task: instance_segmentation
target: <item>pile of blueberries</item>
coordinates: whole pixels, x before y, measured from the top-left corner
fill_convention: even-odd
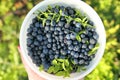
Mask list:
[[[51,11],[53,13],[58,13],[59,15],[59,10],[62,10],[62,16],[61,16],[59,21],[57,23],[56,20],[51,20],[52,15],[48,15],[50,16],[46,21],[43,27],[43,21],[38,19],[37,17],[33,18],[32,21],[32,22],[27,30],[27,46],[28,54],[31,58],[33,62],[34,63],[38,66],[43,65],[45,70],[47,70],[51,65],[52,60],[56,59],[54,58],[60,59],[64,59],[68,58],[72,60],[73,60],[74,64],[79,65],[85,66],[89,65],[90,61],[94,58],[95,54],[89,55],[89,52],[94,48],[97,43],[97,41],[99,37],[97,33],[95,28],[87,26],[88,27],[85,27],[80,23],[73,20],[68,23],[65,17],[65,15],[70,16],[74,18],[79,17],[77,18],[81,18],[77,15],[75,15],[76,11],[73,8],[69,7],[59,6],[59,8],[53,7]],[[84,32],[79,35],[81,39],[79,42],[76,38],[77,33],[84,30]],[[87,24],[94,26],[93,22],[90,20],[89,19]],[[46,12],[49,10],[47,9],[45,12]]]

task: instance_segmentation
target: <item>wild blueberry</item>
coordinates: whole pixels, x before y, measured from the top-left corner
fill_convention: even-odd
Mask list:
[[[76,23],[75,26],[79,28],[80,26],[81,28],[81,24],[80,23]]]
[[[42,41],[42,35],[37,35],[37,39],[38,41]]]
[[[35,27],[39,27],[40,26],[38,21],[37,23],[36,21],[35,26]]]
[[[69,45],[68,48],[69,50],[73,50],[73,45]]]
[[[75,59],[73,60],[74,64],[78,64],[78,59]]]
[[[71,39],[75,39],[76,37],[76,33],[71,33],[70,36]]]
[[[92,38],[91,38],[89,42],[91,43],[89,44],[95,44],[96,42],[96,40]]]

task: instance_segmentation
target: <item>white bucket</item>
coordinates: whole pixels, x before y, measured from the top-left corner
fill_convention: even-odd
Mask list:
[[[82,1],[78,0],[46,0],[44,1],[43,1],[38,4],[33,8],[30,11],[25,18],[22,25],[20,32],[20,45],[22,53],[23,56],[25,60],[28,64],[28,65],[35,73],[48,80],[76,80],[81,79],[87,75],[96,67],[103,55],[105,47],[106,42],[106,38],[105,31],[103,24],[100,18],[96,12],[87,4]],[[45,10],[48,5],[54,6],[57,5],[70,6],[74,8],[76,8],[85,13],[86,15],[87,13],[87,17],[91,19],[94,23],[96,27],[96,29],[99,35],[99,39],[98,41],[100,45],[100,46],[97,52],[95,57],[91,62],[89,66],[87,66],[87,70],[86,70],[82,72],[76,73],[72,73],[70,76],[70,77],[65,78],[49,74],[43,71],[41,73],[38,69],[38,67],[37,67],[33,64],[31,59],[28,55],[27,50],[26,41],[27,35],[26,37],[27,29],[28,28],[30,23],[31,23],[33,17],[34,19],[35,15],[33,15],[33,11],[34,12],[39,9],[44,10]]]

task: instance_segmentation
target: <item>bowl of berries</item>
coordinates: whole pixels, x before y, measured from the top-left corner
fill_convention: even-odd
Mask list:
[[[102,57],[103,56],[106,42],[106,38],[105,31],[103,24],[100,18],[96,12],[88,5],[82,1],[76,0],[46,0],[48,1],[43,1],[38,4],[28,13],[23,22],[20,32],[20,45],[23,56],[30,67],[36,73],[42,77],[48,80],[76,80],[80,79],[84,77],[92,71],[97,65]]]

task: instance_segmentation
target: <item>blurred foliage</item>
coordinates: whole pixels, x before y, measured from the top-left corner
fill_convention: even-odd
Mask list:
[[[25,70],[22,63],[21,64],[20,56],[18,52],[17,47],[19,44],[19,31],[23,20],[28,11],[35,5],[42,0],[0,0],[0,80],[28,80],[26,71]],[[107,40],[105,53],[101,61],[98,65],[95,70],[90,73],[90,74],[86,76],[85,80],[120,80],[120,47],[119,49],[120,43],[120,1],[118,0],[82,0],[84,1],[94,8],[101,18],[104,24],[106,31],[106,35]]]

